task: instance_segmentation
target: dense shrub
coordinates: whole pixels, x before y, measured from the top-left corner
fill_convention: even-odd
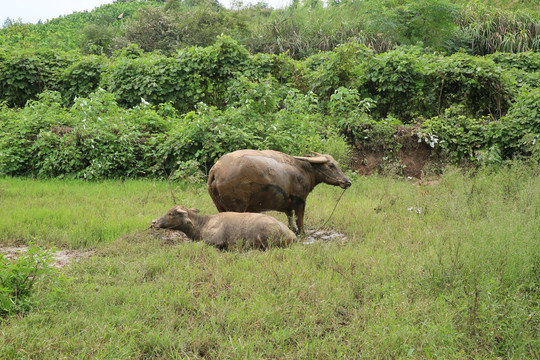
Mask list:
[[[506,69],[512,68],[516,68],[522,70],[526,72],[535,72],[540,70],[540,52],[526,51],[528,52],[509,53],[511,52],[497,52],[486,56],[486,58],[493,60],[497,64]]]
[[[447,109],[443,115],[429,119],[423,123],[419,135],[422,140],[435,137],[438,141],[437,149],[450,156],[452,160],[473,159],[481,160],[487,158],[498,161],[520,157],[530,157],[536,161],[540,161],[540,89],[523,92],[512,105],[507,115],[496,121],[490,121],[490,117],[477,118],[467,115],[462,105],[454,106]]]
[[[32,101],[24,109],[1,109],[0,118],[0,173],[6,175],[29,175],[41,177],[70,177],[91,179],[114,178],[128,178],[148,176],[166,176],[179,168],[192,173],[193,165],[203,170],[207,169],[224,153],[243,148],[273,149],[295,154],[303,154],[311,150],[325,152],[330,150],[338,158],[345,158],[346,143],[329,124],[325,124],[318,112],[314,95],[305,95],[293,90],[274,91],[282,86],[269,77],[267,82],[257,83],[242,79],[237,83],[237,89],[231,91],[231,96],[238,96],[238,107],[232,107],[222,110],[200,103],[195,110],[179,116],[169,103],[154,109],[145,101],[131,109],[124,109],[117,104],[112,94],[100,89],[86,98],[77,98],[69,109],[60,106],[61,98],[58,92],[44,92],[39,101]],[[256,89],[267,89],[258,96],[252,96]]]
[[[422,128],[419,133],[419,139],[433,144],[437,144],[437,149],[446,157],[453,161],[468,160],[474,160],[479,150],[484,149],[490,145],[491,139],[489,118],[476,118],[472,117],[467,114],[463,105],[456,105],[448,108],[442,115],[429,119],[422,124]]]
[[[505,75],[504,70],[491,61],[480,57],[470,56],[462,53],[458,53],[447,57],[442,57],[436,60],[431,69],[431,77],[434,83],[430,86],[436,85],[434,94],[432,94],[432,101],[437,104],[437,113],[442,113],[447,108],[456,103],[465,105],[465,109],[470,115],[479,116],[491,116],[493,120],[499,118],[507,112],[512,89],[510,79]]]
[[[183,30],[179,25],[171,14],[162,7],[147,7],[139,10],[134,18],[127,26],[125,32],[125,38],[131,43],[135,43],[147,52],[151,52],[155,50],[160,50],[170,54],[172,50],[180,48],[180,44],[183,34]]]
[[[19,175],[30,175],[34,174],[37,167],[37,158],[33,148],[34,142],[42,129],[50,129],[55,126],[66,127],[71,127],[74,120],[66,116],[61,106],[61,98],[59,93],[45,92],[39,95],[40,101],[32,100],[22,109],[10,109],[5,106],[1,107],[0,116],[0,157],[0,174]]]
[[[164,142],[159,145],[157,158],[159,162],[157,167],[172,172],[176,166],[190,160],[194,160],[207,170],[222,155],[228,152],[246,148],[259,149],[272,149],[292,154],[303,154],[312,151],[330,152],[338,158],[343,159],[346,151],[345,140],[331,127],[326,126],[317,111],[316,98],[313,93],[305,95],[293,90],[286,92],[282,91],[283,98],[278,97],[279,91],[271,91],[278,86],[275,82],[252,83],[244,79],[237,83],[230,96],[237,97],[238,107],[232,106],[223,111],[202,103],[198,104],[196,110],[188,113],[176,121]],[[253,93],[254,89],[263,89],[259,95],[250,99],[249,94]],[[282,104],[280,110],[277,104]]]
[[[334,91],[340,87],[350,88],[356,84],[360,65],[374,60],[374,53],[364,45],[354,42],[349,42],[339,46],[333,51],[319,53],[308,58],[304,61],[305,71],[305,75],[310,85],[310,89],[317,93],[322,101],[326,103],[330,98]]]
[[[374,115],[379,118],[384,118],[390,114],[396,115],[404,122],[411,122],[416,116],[434,111],[430,106],[435,100],[426,67],[428,63],[418,48],[400,48],[381,54],[361,64],[357,87],[363,96],[374,99],[377,103]]]
[[[169,127],[168,121],[154,111],[145,107],[128,110],[118,107],[111,94],[99,90],[89,98],[79,98],[71,108],[67,110],[59,106],[61,96],[57,93],[45,93],[39,101],[34,101],[24,109],[7,112],[8,119],[3,118],[0,124],[4,136],[0,138],[0,168],[2,173],[10,175],[30,175],[48,177],[74,177],[83,178],[128,177],[151,175],[150,171],[155,163],[153,150],[157,141]]]
[[[400,47],[386,53],[376,54],[364,45],[351,41],[338,47],[333,51],[321,52],[302,61],[292,59],[289,55],[252,54],[230,37],[220,35],[212,46],[184,48],[172,56],[146,52],[133,45],[115,53],[112,59],[101,56],[83,56],[73,53],[11,49],[0,55],[0,84],[4,101],[0,113],[0,173],[12,175],[95,177],[163,176],[177,169],[207,168],[223,153],[241,148],[269,148],[296,154],[328,147],[343,154],[343,135],[351,142],[366,148],[396,149],[394,130],[408,124],[415,126],[426,118],[419,136],[453,160],[471,159],[488,150],[502,159],[523,156],[537,156],[537,91],[540,81],[535,53],[496,54],[487,59],[458,52],[450,56],[427,54],[419,47]],[[56,88],[59,92],[41,91]]]
[[[241,72],[249,66],[250,54],[232,39],[223,36],[212,46],[206,48],[192,47],[181,50],[175,57],[168,57],[154,53],[138,56],[134,58],[117,57],[105,71],[103,78],[103,86],[115,95],[121,105],[128,107],[134,106],[140,102],[142,98],[153,104],[170,102],[177,108],[183,111],[191,111],[198,102],[203,101],[211,105],[224,106],[223,97],[227,90],[229,81],[234,78],[237,72]]]
[[[395,45],[416,45],[421,44],[426,47],[438,50],[446,50],[453,37],[456,26],[455,21],[458,16],[458,7],[445,0],[414,0],[390,1],[380,0],[366,2],[365,9],[366,32],[378,36]]]
[[[98,87],[101,81],[103,69],[108,61],[103,56],[88,56],[86,57],[81,57],[66,68],[62,75],[62,83],[61,87],[62,93],[65,99],[70,102],[76,97],[85,97],[89,96],[91,92],[95,91]]]
[[[73,63],[75,59],[73,54],[59,52],[51,50],[17,50],[13,48],[2,48],[0,51],[0,99],[7,102],[9,106],[24,106],[28,100],[37,98],[38,94],[45,90],[59,90],[61,87],[62,74],[66,67]]]
[[[505,159],[518,156],[532,156],[536,161],[540,161],[540,87],[523,92],[512,105],[506,116],[502,117],[494,126],[493,142],[499,146]]]

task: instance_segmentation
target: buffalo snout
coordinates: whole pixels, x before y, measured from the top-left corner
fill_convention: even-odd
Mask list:
[[[339,186],[343,189],[348,189],[352,184],[352,182],[348,179],[346,178],[342,181],[341,181]]]
[[[160,219],[156,219],[152,220],[152,223],[151,228],[161,228],[161,226],[159,222]]]

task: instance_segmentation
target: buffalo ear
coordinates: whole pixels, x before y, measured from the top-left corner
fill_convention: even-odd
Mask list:
[[[199,209],[195,208],[190,208],[189,210],[195,213],[199,213],[201,211]]]
[[[295,156],[293,157],[299,160],[305,160],[313,164],[320,164],[325,163],[329,161],[326,157],[322,156],[306,157]]]

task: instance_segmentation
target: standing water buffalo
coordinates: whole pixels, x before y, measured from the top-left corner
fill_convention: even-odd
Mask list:
[[[152,221],[152,228],[168,228],[182,231],[191,239],[197,241],[202,240],[219,248],[226,248],[234,244],[241,239],[245,241],[247,246],[257,248],[266,248],[270,246],[286,246],[296,240],[296,235],[282,223],[274,218],[266,215],[254,213],[245,213],[225,212],[213,215],[206,215],[198,214],[198,209],[189,209],[180,205],[172,208],[162,217]]]
[[[304,233],[303,221],[306,201],[308,195],[316,185],[322,182],[345,189],[351,186],[351,181],[345,176],[332,156],[315,153],[314,157],[304,157],[292,156],[276,151],[239,150],[222,156],[210,170],[207,186],[211,197],[219,212],[229,211],[244,212],[260,212],[274,210],[286,213],[290,228],[294,228],[293,219],[293,210],[296,215],[296,223],[299,233]]]

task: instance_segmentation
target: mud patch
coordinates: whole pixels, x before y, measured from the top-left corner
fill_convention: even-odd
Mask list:
[[[306,236],[298,240],[304,244],[312,244],[318,242],[339,241],[343,242],[347,239],[345,235],[334,230],[306,230]],[[148,229],[148,234],[162,241],[167,245],[172,245],[184,242],[188,242],[192,241],[187,235],[180,231],[167,229]]]
[[[51,266],[59,269],[71,265],[73,261],[77,261],[83,258],[86,258],[94,255],[95,251],[64,250],[63,250],[58,250],[52,253],[52,260]],[[24,254],[28,251],[28,246],[22,246],[20,247],[8,247],[0,248],[0,253],[4,254],[5,258],[10,259],[15,259]]]
[[[301,240],[303,244],[309,245],[318,242],[338,241],[343,242],[347,239],[345,235],[334,230],[307,230],[306,232],[307,236]]]
[[[162,241],[167,245],[171,245],[179,243],[191,241],[191,239],[184,233],[178,230],[164,229],[149,229],[148,234]]]

